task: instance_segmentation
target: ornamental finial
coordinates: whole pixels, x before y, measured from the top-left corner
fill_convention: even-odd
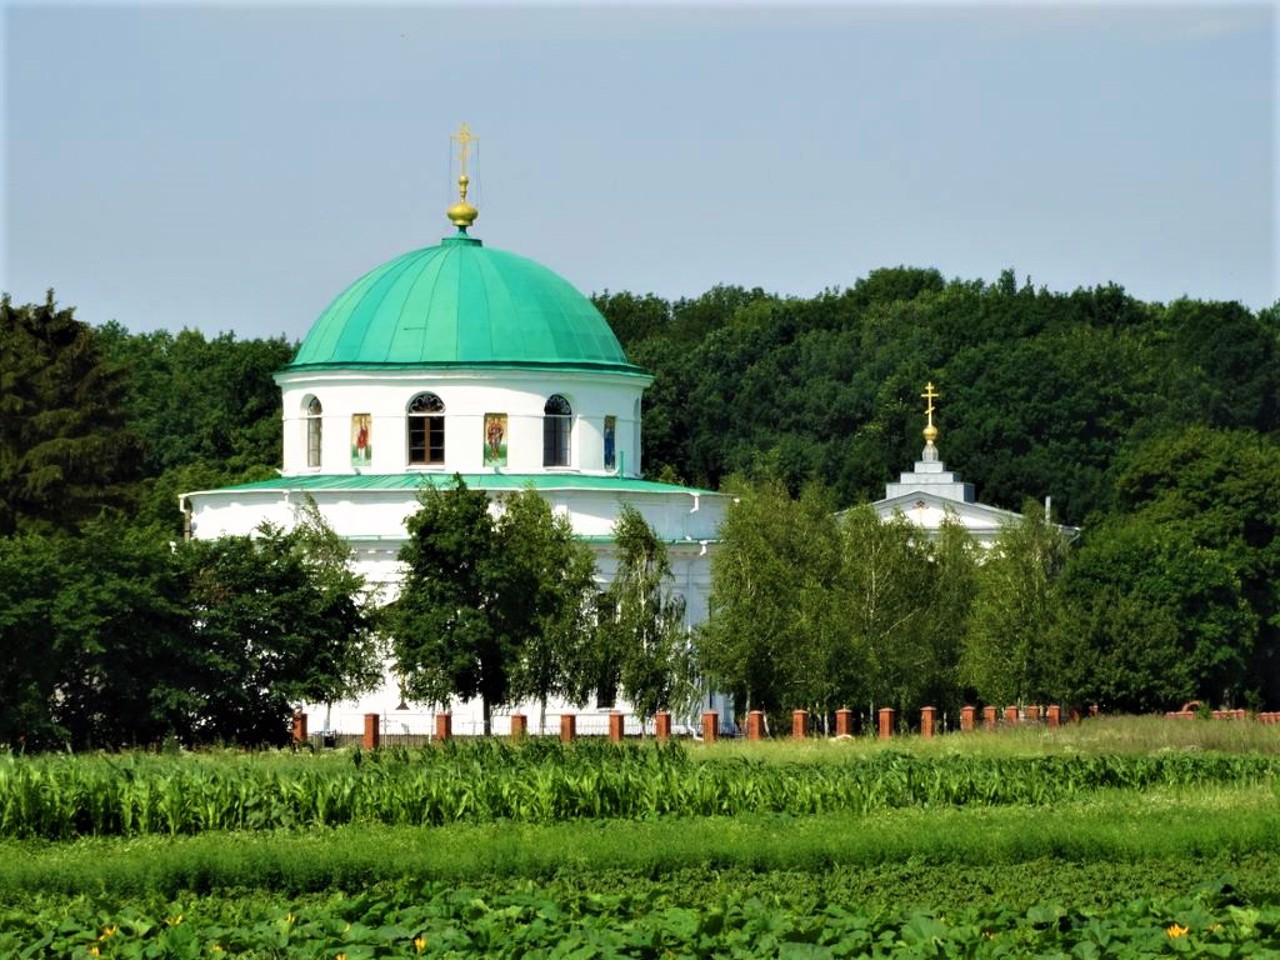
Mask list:
[[[923,431],[923,435],[926,443],[922,458],[927,461],[936,460],[938,456],[935,443],[939,431],[932,421],[935,410],[934,400],[939,399],[940,395],[930,380],[926,386],[925,391],[921,396],[926,402],[926,410],[927,424]]]
[[[450,140],[458,144],[459,175],[458,179],[459,201],[448,208],[446,214],[449,220],[464,234],[478,216],[478,210],[467,201],[470,178],[468,172],[468,164],[472,144],[477,143],[478,139],[471,132],[467,124],[463,122],[457,134],[451,135]]]

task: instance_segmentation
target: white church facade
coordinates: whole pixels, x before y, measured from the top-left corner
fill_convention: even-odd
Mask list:
[[[670,588],[684,597],[689,627],[706,618],[710,588],[710,557],[730,498],[714,492],[642,479],[642,395],[653,377],[630,363],[599,310],[563,278],[531,260],[489,247],[467,233],[478,213],[466,200],[468,179],[463,166],[460,200],[447,213],[457,232],[434,245],[406,253],[372,270],[345,289],[316,320],[291,363],[275,376],[282,393],[283,463],[279,478],[187,494],[182,497],[193,538],[251,534],[264,521],[291,528],[308,501],[352,548],[354,566],[383,603],[396,597],[402,573],[397,554],[407,538],[406,521],[418,508],[418,493],[423,484],[446,485],[459,473],[467,486],[496,496],[532,487],[593,547],[602,585],[614,574],[612,528],[623,504],[635,506],[666,544],[675,578]],[[358,733],[367,713],[382,715],[384,732],[418,734],[432,730],[433,716],[426,706],[406,704],[391,672],[380,689],[354,703],[301,705],[312,716],[311,727]],[[454,731],[465,734],[480,729],[482,707],[478,701],[452,704]],[[605,723],[609,706],[577,711],[583,731]],[[505,717],[495,713],[494,732],[502,734]],[[539,712],[525,707],[532,724]]]

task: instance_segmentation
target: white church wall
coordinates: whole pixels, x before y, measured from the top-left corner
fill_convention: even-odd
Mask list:
[[[638,398],[649,380],[642,377],[595,373],[460,371],[378,371],[376,376],[327,371],[281,373],[278,378],[283,394],[284,474],[352,473],[352,415],[369,414],[371,462],[363,472],[378,474],[413,472],[483,472],[484,415],[505,414],[508,422],[506,473],[543,472],[543,409],[550,395],[563,395],[574,409],[569,470],[606,475],[621,467],[634,476],[640,461],[632,442],[639,436],[632,419]],[[422,392],[434,392],[445,405],[445,459],[442,465],[409,465],[407,443],[407,407],[412,398]],[[317,467],[307,467],[307,402],[314,395],[322,405],[321,464]],[[614,470],[605,470],[603,452],[604,417],[616,417],[615,440],[617,459]]]

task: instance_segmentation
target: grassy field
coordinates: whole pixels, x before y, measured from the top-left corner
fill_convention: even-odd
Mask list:
[[[917,739],[695,744],[680,747],[475,743],[410,751],[0,758],[0,956],[243,957],[586,956],[1126,956],[1280,956],[1280,729],[1246,722],[1101,718],[1058,730],[1028,729]]]

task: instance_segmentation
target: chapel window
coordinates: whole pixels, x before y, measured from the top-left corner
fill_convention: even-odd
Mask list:
[[[322,417],[322,406],[318,398],[312,397],[307,404],[305,414],[306,428],[307,467],[319,467],[321,463]]]
[[[570,439],[572,423],[572,408],[568,401],[559,394],[550,396],[544,408],[544,466],[557,466],[561,467],[570,465]]]
[[[444,404],[436,394],[427,392],[417,395],[411,400],[408,410],[408,435],[409,463],[419,465],[435,465],[444,463],[444,437],[445,433]]]
[[[616,416],[606,416],[604,420],[603,437],[603,465],[605,470],[613,470],[616,466],[616,426],[617,420]]]

